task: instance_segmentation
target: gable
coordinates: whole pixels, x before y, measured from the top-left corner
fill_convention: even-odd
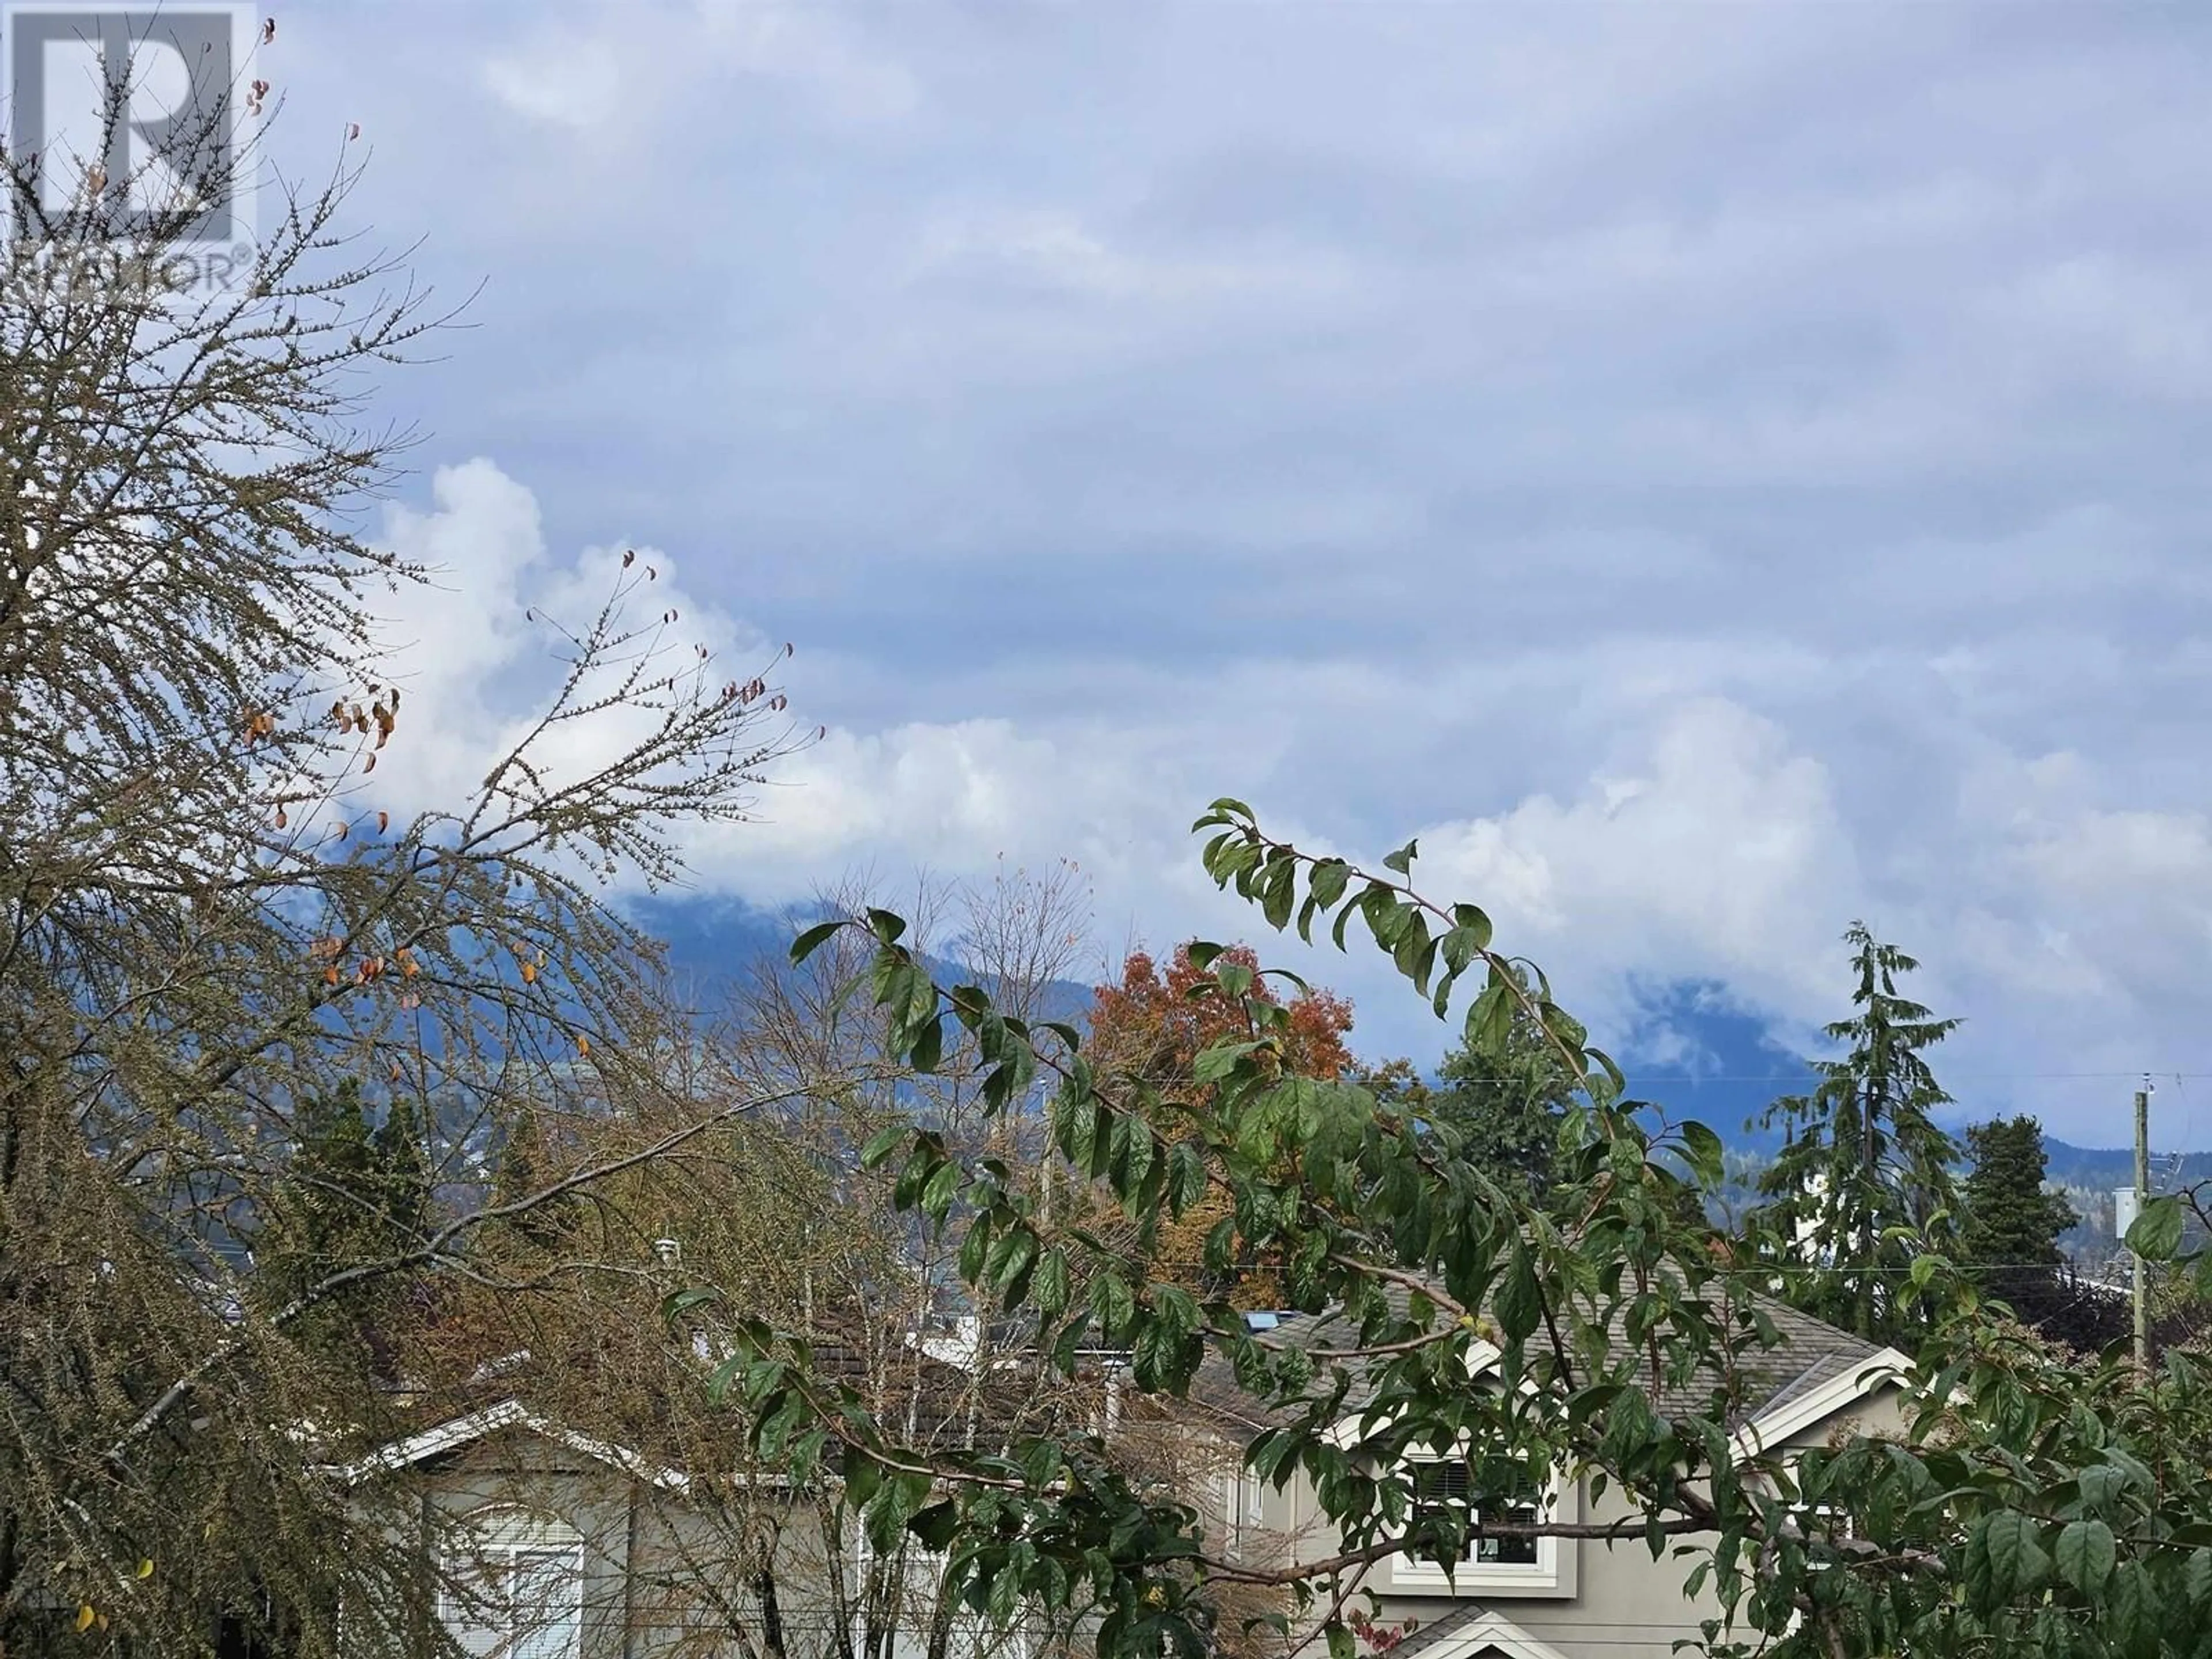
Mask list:
[[[686,1472],[655,1463],[620,1444],[577,1432],[528,1410],[520,1401],[510,1400],[394,1441],[356,1462],[328,1472],[349,1485],[479,1449],[494,1438],[520,1434],[589,1460],[668,1492],[688,1492],[693,1478]]]
[[[1503,1616],[1477,1605],[1460,1609],[1426,1627],[1395,1650],[1412,1659],[1566,1659],[1559,1650],[1535,1637]]]

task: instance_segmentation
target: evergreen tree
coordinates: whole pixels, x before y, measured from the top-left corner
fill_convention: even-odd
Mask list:
[[[1906,1346],[1919,1326],[1907,1278],[1915,1255],[1948,1243],[1957,1146],[1932,1118],[1951,1098],[1937,1084],[1923,1054],[1958,1025],[1898,993],[1898,981],[1919,963],[1856,922],[1844,938],[1853,951],[1856,1014],[1826,1028],[1827,1036],[1848,1048],[1843,1060],[1814,1063],[1820,1081],[1810,1095],[1779,1099],[1763,1115],[1762,1124],[1784,1126],[1786,1143],[1759,1182],[1767,1200],[1753,1212],[1753,1227],[1782,1271],[1785,1296],[1797,1306],[1872,1340]]]
[[[2020,1115],[1972,1126],[1966,1136],[1973,1166],[1962,1188],[1958,1254],[1989,1293],[2010,1304],[2022,1318],[2034,1323],[2050,1316],[2069,1297],[2059,1273],[2065,1261],[2057,1240],[2080,1218],[2063,1197],[2045,1188],[2046,1156],[2039,1123],[2032,1116]]]
[[[396,1238],[418,1235],[429,1218],[431,1206],[430,1183],[424,1155],[422,1129],[410,1097],[396,1095],[372,1142],[386,1230]]]
[[[1452,1122],[1463,1132],[1468,1157],[1493,1178],[1540,1205],[1560,1180],[1559,1132],[1578,1080],[1568,1074],[1555,1046],[1525,1013],[1516,1013],[1497,1045],[1479,1048],[1465,1041],[1447,1055],[1425,1103],[1425,1113],[1437,1121]]]
[[[505,1139],[491,1183],[490,1201],[495,1207],[520,1202],[561,1179],[536,1109],[526,1105],[518,1114]],[[502,1237],[518,1242],[526,1250],[553,1250],[574,1237],[582,1220],[580,1202],[573,1193],[537,1205],[495,1227],[484,1242],[489,1245]]]
[[[255,1244],[256,1291],[272,1309],[282,1307],[334,1272],[392,1259],[418,1238],[428,1212],[428,1194],[411,1112],[396,1105],[379,1130],[371,1133],[357,1079],[347,1079],[334,1090],[307,1096],[295,1112],[291,1164],[273,1193]],[[387,1345],[377,1327],[393,1311],[404,1291],[399,1281],[381,1277],[329,1298],[306,1317],[304,1327],[325,1350],[353,1356],[384,1353]]]

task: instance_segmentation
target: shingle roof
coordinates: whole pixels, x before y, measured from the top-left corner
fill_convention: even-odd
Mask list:
[[[1860,1371],[1885,1352],[1876,1345],[1763,1295],[1753,1303],[1771,1322],[1780,1340],[1771,1349],[1753,1348],[1739,1357],[1737,1389],[1729,1423],[1733,1429],[1769,1414],[1790,1401]],[[1297,1407],[1273,1407],[1239,1388],[1225,1355],[1211,1352],[1191,1383],[1190,1399],[1220,1419],[1231,1434],[1255,1434],[1294,1415]],[[1316,1316],[1283,1313],[1261,1339],[1273,1345],[1310,1348],[1355,1346],[1350,1325],[1336,1314]],[[1651,1389],[1653,1407],[1662,1415],[1680,1416],[1707,1409],[1720,1377],[1717,1370],[1688,1383]]]

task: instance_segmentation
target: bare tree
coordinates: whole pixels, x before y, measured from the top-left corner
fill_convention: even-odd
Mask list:
[[[350,1078],[378,1117],[408,1101],[434,1177],[464,1195],[520,1113],[544,1103],[662,1100],[681,1026],[656,994],[653,948],[606,902],[609,883],[672,877],[684,825],[743,818],[752,784],[799,740],[762,664],[729,671],[692,647],[629,559],[603,606],[549,636],[566,659],[548,707],[467,798],[403,814],[379,796],[378,758],[441,711],[406,696],[378,650],[378,596],[425,576],[368,538],[362,514],[390,482],[407,434],[368,420],[376,371],[414,356],[441,319],[396,260],[353,249],[336,229],[354,173],[343,167],[319,190],[288,191],[243,282],[199,296],[81,273],[160,270],[231,175],[185,167],[173,203],[126,219],[125,181],[91,178],[64,212],[41,208],[36,157],[8,156],[7,186],[43,251],[0,292],[0,1648],[23,1655],[75,1626],[152,1655],[201,1651],[221,1615],[310,1654],[331,1651],[342,1598],[355,1644],[402,1643],[419,1624],[422,1584],[403,1553],[333,1545],[338,1511],[309,1465],[378,1432],[379,1397],[301,1334],[307,1312],[369,1277],[466,1271],[484,1228],[678,1147],[705,1126],[668,1120],[658,1137],[490,1208],[443,1208],[383,1260],[336,1264],[277,1304],[253,1294],[252,1238],[293,1158],[302,1103]]]
[[[863,1170],[859,1150],[887,1125],[922,1119],[985,1146],[974,1054],[957,1048],[928,1073],[887,1058],[878,1012],[848,984],[847,956],[825,950],[799,968],[778,959],[759,963],[690,1053],[687,1099],[662,1097],[615,1114],[575,1115],[550,1126],[536,1175],[626,1158],[677,1124],[712,1124],[676,1148],[597,1183],[556,1230],[499,1230],[423,1340],[416,1420],[457,1418],[495,1395],[520,1398],[545,1418],[687,1476],[681,1483],[623,1482],[639,1521],[621,1609],[643,1652],[714,1647],[756,1659],[945,1659],[1035,1647],[1036,1632],[992,1627],[939,1591],[945,1564],[908,1534],[871,1541],[858,1523],[859,1500],[835,1456],[786,1486],[726,1403],[744,1393],[732,1322],[749,1316],[804,1333],[813,1355],[923,1443],[974,1448],[1062,1418],[1090,1427],[1103,1405],[1098,1381],[1045,1383],[1019,1329],[990,1331],[948,1298],[949,1262],[892,1203],[896,1172]],[[971,886],[921,877],[896,896],[926,918],[927,946],[1018,1006],[1042,1010],[1088,937],[1084,897],[1074,872],[1057,866],[1039,877],[1008,871]],[[559,1502],[543,1472],[523,1464],[509,1471],[507,1501],[545,1508]],[[659,1305],[678,1287],[714,1297],[688,1310],[680,1340],[667,1341]],[[854,879],[822,900],[866,908],[884,886]],[[710,1399],[702,1378],[720,1366],[726,1399]]]

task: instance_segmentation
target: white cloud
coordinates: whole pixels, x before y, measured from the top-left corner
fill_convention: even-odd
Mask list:
[[[665,146],[683,124],[672,118],[703,93],[720,100],[746,97],[765,84],[792,87],[823,113],[843,122],[874,123],[896,120],[915,108],[920,88],[907,69],[864,40],[852,16],[817,7],[762,0],[604,1],[549,18],[519,40],[489,53],[481,70],[482,84],[501,105],[528,120],[563,129],[629,152]]]
[[[1188,813],[1220,790],[1370,858],[1425,823],[1431,876],[1489,904],[1577,1007],[1632,1009],[1641,977],[1705,976],[1793,1032],[1841,1010],[1840,929],[1856,914],[1924,957],[1927,1000],[1970,1018],[1954,1063],[1989,1074],[2185,1064],[2200,1045],[2209,772],[2196,720],[2212,682],[2212,582],[2204,575],[2208,244],[2172,211],[2212,179],[2203,41],[2113,8],[2039,12],[2028,26],[1951,7],[1872,19],[1845,7],[1654,15],[1486,8],[1305,8],[1257,36],[1236,9],[1182,8],[1134,20],[1090,9],[549,0],[521,21],[480,9],[325,6],[287,39],[287,99],[359,118],[380,140],[362,214],[410,240],[447,292],[492,284],[449,368],[395,382],[396,410],[530,482],[551,551],[520,501],[424,513],[483,566],[507,611],[426,616],[422,657],[489,668],[440,693],[489,742],[546,667],[520,610],[570,572],[583,599],[601,568],[572,550],[630,533],[680,554],[687,624],[703,599],[799,642],[793,693],[831,732],[763,797],[763,820],[695,848],[708,883],[772,896],[847,866],[1096,852],[1102,932],[1254,931],[1194,876]],[[1375,969],[1328,959],[1314,966],[1361,997],[1364,1039],[1431,1053],[1443,1034]]]
[[[2195,988],[2212,969],[2212,826],[2200,812],[2112,805],[2113,780],[2069,750],[2023,757],[1977,737],[1948,789],[1927,792],[1908,828],[1854,815],[1835,771],[1747,687],[1718,696],[1689,663],[1601,679],[1572,722],[1613,731],[1595,763],[1520,759],[1538,786],[1483,814],[1436,818],[1420,831],[1417,882],[1434,898],[1483,904],[1505,950],[1540,962],[1565,1001],[1646,1062],[1693,1059],[1685,1032],[1650,1016],[1652,989],[1700,983],[1802,1046],[1848,995],[1838,935],[1857,916],[1928,960],[1921,993],[1942,1012],[1969,1017],[1950,1060],[2070,1128],[2080,1103],[2051,1073],[2187,1068],[2212,1059],[2171,1036],[2193,1027]],[[1329,757],[1345,723],[1398,726],[1399,764],[1433,767],[1492,699],[1525,700],[1532,659],[1520,658],[1486,689],[1479,675],[1424,705],[1403,671],[1250,667],[1205,698],[1170,684],[1148,700],[1131,685],[1121,718],[999,714],[830,726],[822,740],[777,766],[752,822],[698,833],[688,850],[698,885],[765,904],[789,902],[855,869],[981,876],[998,862],[1075,859],[1096,895],[1101,940],[1163,945],[1191,933],[1261,937],[1259,918],[1206,883],[1185,831],[1188,813],[1224,787],[1250,795],[1275,833],[1373,861],[1379,847],[1340,846],[1356,771]],[[438,586],[405,594],[389,630],[409,703],[378,787],[413,804],[457,799],[525,727],[556,678],[558,635],[529,611],[583,627],[620,574],[620,547],[549,553],[532,492],[486,460],[437,471],[428,510],[395,509],[387,544],[438,569]],[[1434,1054],[1449,1037],[1371,951],[1311,957],[1284,939],[1267,952],[1355,995],[1369,1051]],[[648,603],[678,611],[671,641],[748,663],[769,649],[757,630],[695,598],[668,555],[639,550],[659,573]],[[556,775],[605,761],[626,736],[617,720],[581,724],[548,751]],[[836,670],[810,684],[803,651],[792,672],[798,706],[836,693]],[[1249,729],[1219,718],[1224,706],[1273,712]],[[1565,657],[1543,678],[1570,686],[1578,670]],[[1773,672],[1802,678],[1808,665],[1784,655]]]
[[[1733,702],[1709,696],[1681,702],[1659,719],[1644,751],[1589,780],[1571,800],[1537,793],[1499,815],[1436,824],[1420,836],[1423,878],[1439,892],[1486,907],[1505,948],[1533,956],[1561,983],[1579,989],[1586,1009],[1619,1027],[1634,1018],[1632,987],[1690,978],[1752,988],[1768,1012],[1802,1019],[1818,1014],[1832,975],[1823,972],[1839,915],[1863,890],[1856,861],[1821,764],[1791,750],[1781,728]]]
[[[433,474],[429,511],[393,506],[380,542],[428,575],[380,604],[383,672],[404,691],[401,719],[390,749],[380,757],[379,787],[410,809],[455,809],[471,799],[491,767],[534,728],[560,685],[576,641],[586,637],[626,583],[629,595],[610,616],[617,627],[640,631],[608,670],[580,688],[579,702],[589,702],[642,649],[659,651],[669,672],[689,672],[702,645],[726,673],[749,678],[771,654],[766,641],[688,590],[670,556],[649,547],[592,546],[564,560],[548,556],[535,496],[489,460],[479,459]],[[611,708],[586,719],[567,721],[533,738],[531,754],[550,787],[611,763],[640,737],[654,717],[637,709]],[[635,566],[625,571],[624,552],[635,552]]]

